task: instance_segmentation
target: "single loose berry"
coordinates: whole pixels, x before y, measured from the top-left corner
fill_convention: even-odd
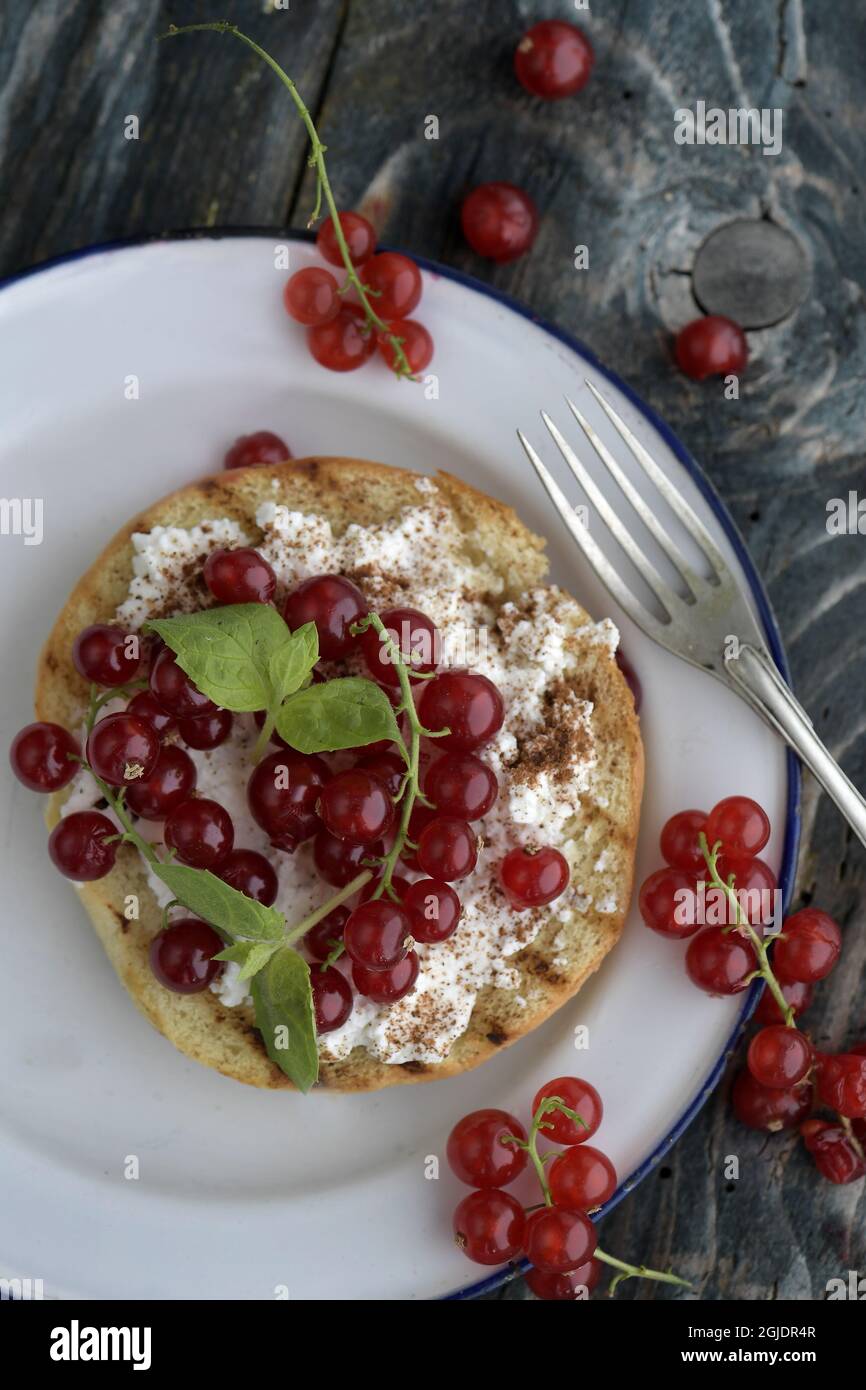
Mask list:
[[[96,775],[111,786],[128,786],[137,781],[146,781],[155,769],[161,746],[159,737],[152,725],[125,711],[106,715],[94,725],[88,737],[86,747],[86,760]]]
[[[453,935],[459,923],[461,908],[459,897],[449,883],[429,878],[421,878],[411,885],[402,896],[402,903],[412,920],[412,934],[416,941],[428,944],[438,944]]]
[[[185,918],[173,922],[152,940],[149,952],[151,970],[159,983],[173,992],[185,994],[198,993],[207,988],[222,970],[222,963],[212,958],[223,949],[223,941],[210,925],[196,918]]]
[[[579,91],[586,85],[593,67],[594,55],[592,46],[582,31],[575,26],[560,20],[545,20],[534,25],[525,33],[517,46],[514,57],[515,72],[523,87],[532,94],[547,100],[561,99]]]
[[[203,572],[204,581],[211,594],[222,604],[270,603],[276,589],[276,576],[269,562],[252,548],[243,547],[234,550],[217,548],[208,555]]]
[[[94,881],[103,877],[114,867],[117,846],[116,842],[109,842],[109,838],[117,835],[116,827],[108,818],[96,811],[83,811],[73,813],[61,819],[51,833],[48,843],[49,856],[57,869],[66,876],[78,882]]]
[[[332,1031],[342,1026],[350,1016],[353,1006],[353,994],[349,982],[344,975],[333,967],[322,968],[314,965],[310,973],[310,979],[317,1035]]]
[[[356,963],[352,967],[352,977],[357,991],[377,1004],[393,1004],[407,995],[414,989],[420,966],[416,951],[410,950],[406,956],[390,969],[384,970],[370,970]]]
[[[705,992],[717,996],[733,995],[746,989],[759,964],[752,944],[738,932],[713,926],[705,928],[690,940],[686,955],[686,970],[692,982]]]
[[[603,1152],[588,1144],[578,1144],[569,1148],[552,1162],[548,1171],[550,1193],[555,1204],[588,1212],[600,1207],[614,1194],[617,1184],[617,1175],[613,1163]]]
[[[283,440],[272,431],[262,430],[238,438],[227,452],[224,459],[224,468],[229,469],[257,466],[272,466],[291,458],[290,450]]]
[[[764,1086],[756,1080],[748,1068],[744,1067],[737,1075],[732,1092],[732,1105],[737,1119],[748,1127],[773,1133],[796,1127],[810,1112],[813,1104],[813,1087],[807,1082],[802,1082],[797,1086],[785,1089]]]
[[[32,791],[50,793],[61,789],[71,781],[79,767],[77,760],[81,749],[77,741],[66,729],[54,723],[36,722],[28,725],[17,733],[10,747],[10,765],[15,775],[22,784]]]
[[[705,380],[708,376],[738,374],[745,369],[748,359],[748,345],[743,330],[731,320],[719,315],[709,315],[692,321],[680,330],[675,341],[674,353],[677,365],[684,374],[695,380]]]
[[[73,644],[72,655],[74,665],[81,676],[88,681],[109,688],[125,684],[134,679],[138,673],[141,663],[141,640],[136,634],[128,634],[116,627],[98,624],[86,628],[77,635]]]
[[[337,575],[322,575],[309,578],[300,584],[287,596],[283,615],[288,626],[293,631],[312,621],[317,629],[321,659],[331,661],[342,658],[355,648],[358,640],[350,628],[368,611],[362,592],[349,580]]]
[[[375,250],[376,240],[375,230],[366,218],[354,211],[345,211],[338,214],[340,227],[348,247],[350,258],[353,265],[358,266],[368,260]],[[316,238],[316,245],[320,255],[330,264],[343,268],[344,264],[341,250],[337,238],[332,217],[328,216],[322,223]]]
[[[379,318],[384,320],[403,319],[410,315],[420,300],[423,287],[421,273],[417,265],[406,256],[395,252],[381,252],[366,262],[361,273],[361,279],[366,288],[374,292],[373,305]]]
[[[533,245],[538,229],[538,211],[532,199],[519,187],[507,182],[492,182],[477,186],[464,199],[461,210],[461,224],[464,235],[471,248],[479,255],[499,263],[509,262],[523,255]]]
[[[815,983],[829,975],[839,958],[841,952],[842,938],[840,928],[828,914],[813,908],[806,908],[786,919],[783,924],[781,938],[773,945],[773,968],[780,981]]]
[[[580,1267],[593,1257],[598,1238],[591,1220],[582,1210],[553,1206],[534,1211],[527,1219],[524,1240],[524,1250],[532,1265],[543,1272],[551,1274],[563,1274]]]
[[[707,816],[703,811],[691,809],[679,812],[668,819],[662,829],[660,837],[660,846],[662,857],[667,865],[693,875],[705,876],[708,870],[698,840],[699,833],[705,831]]]
[[[425,684],[419,703],[419,712],[423,725],[434,733],[448,728],[448,733],[435,741],[442,750],[475,751],[491,741],[502,726],[504,719],[504,701],[497,687],[486,677],[478,673],[450,670],[436,676]]]
[[[339,312],[341,305],[338,282],[331,272],[319,266],[309,266],[298,271],[289,278],[284,287],[283,294],[284,305],[291,318],[306,327],[314,327],[330,322]]]
[[[599,1128],[603,1115],[603,1104],[598,1091],[588,1082],[579,1077],[558,1077],[547,1083],[536,1093],[531,1111],[535,1115],[544,1099],[555,1097],[580,1116],[582,1124],[575,1122],[560,1110],[550,1110],[545,1113],[541,1132],[545,1138],[557,1143],[570,1146],[586,1142]]]
[[[651,874],[641,886],[638,899],[639,910],[645,925],[660,935],[673,939],[683,939],[694,936],[700,924],[694,873],[676,868],[662,868]]]
[[[244,848],[236,848],[231,851],[218,867],[218,876],[233,889],[266,906],[272,906],[276,899],[278,890],[278,881],[276,873],[270,861],[257,851]]]
[[[795,1028],[780,1024],[772,1024],[760,1030],[751,1041],[747,1056],[748,1068],[757,1081],[767,1087],[789,1088],[800,1082],[807,1075],[812,1063],[812,1047],[804,1035]]]
[[[166,846],[175,851],[180,862],[191,867],[216,871],[227,858],[233,847],[234,829],[230,814],[218,803],[208,798],[191,798],[174,808],[166,820],[163,833]]]
[[[527,1150],[508,1141],[514,1137],[525,1144],[527,1140],[525,1129],[513,1115],[501,1109],[481,1109],[464,1116],[452,1129],[447,1142],[446,1152],[449,1165],[457,1178],[468,1185],[480,1189],[496,1189],[509,1185],[525,1170],[528,1160]]]
[[[559,850],[549,847],[532,850],[518,846],[508,852],[499,867],[499,878],[511,906],[518,911],[547,905],[560,896],[568,885],[570,874],[569,864]]]
[[[164,820],[170,812],[190,797],[195,789],[197,777],[195,766],[188,754],[174,744],[162,744],[154,768],[146,779],[132,782],[127,786],[126,805],[135,816],[148,820]]]
[[[453,1225],[455,1242],[468,1258],[483,1265],[499,1265],[515,1258],[521,1252],[526,1226],[526,1219],[522,1206],[511,1194],[498,1190],[484,1189],[470,1193],[460,1202],[454,1214]]]

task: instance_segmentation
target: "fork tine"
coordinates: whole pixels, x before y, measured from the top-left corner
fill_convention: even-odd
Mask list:
[[[657,641],[666,646],[665,626],[640,603],[579,520],[564,494],[523,432],[518,430],[517,435],[528,457],[553,504],[567,528],[584,553],[588,561],[617,603],[636,625]]]
[[[706,592],[710,585],[704,577],[697,574],[683,557],[679,549],[641,494],[637,490],[588,420],[570,398],[566,396],[566,401],[574,416],[595,451],[615,480],[622,492],[696,599]]]
[[[668,505],[698,545],[711,567],[721,580],[727,580],[731,574],[729,568],[706,527],[689,504],[615,410],[590,380],[585,379],[585,383],[645,473],[654,484]]]
[[[609,503],[571,447],[547,413],[542,411],[540,415],[575,477],[580,483],[603,522],[608,526],[616,541],[648,585],[670,618],[683,606],[683,601],[670,587],[647,558]]]

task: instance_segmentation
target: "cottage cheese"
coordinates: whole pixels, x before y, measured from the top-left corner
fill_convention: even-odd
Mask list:
[[[419,502],[399,519],[368,527],[353,525],[337,538],[326,519],[266,502],[255,518],[264,535],[257,547],[275,569],[282,590],[315,573],[343,572],[356,580],[375,609],[401,603],[422,609],[435,621],[443,640],[443,664],[466,664],[488,676],[501,689],[506,705],[505,726],[482,754],[500,779],[499,800],[481,825],[484,843],[476,872],[457,886],[464,907],[459,928],[447,943],[418,947],[420,969],[415,992],[388,1008],[356,995],[352,1014],[343,1027],[319,1039],[323,1055],[343,1058],[359,1045],[385,1063],[440,1062],[468,1025],[478,991],[487,985],[514,992],[521,978],[510,960],[534,939],[545,919],[545,911],[514,912],[506,904],[492,871],[509,847],[530,842],[561,845],[583,798],[590,794],[595,757],[590,724],[591,706],[561,682],[578,661],[574,637],[615,647],[619,636],[609,620],[586,628],[575,601],[554,587],[534,590],[520,607],[501,601],[503,582],[482,556],[467,564],[463,541],[449,509],[439,502],[435,483],[419,480]],[[251,716],[235,716],[232,735],[223,746],[207,752],[189,750],[198,770],[198,792],[222,803],[234,819],[236,844],[260,850],[273,861],[280,881],[276,906],[295,923],[334,892],[315,874],[309,842],[291,855],[273,850],[248,811],[245,792],[257,730]],[[249,543],[237,523],[217,518],[190,529],[160,528],[135,537],[134,575],[117,620],[134,630],[150,617],[201,607],[200,561],[214,546]],[[212,987],[228,1007],[247,1000],[247,986],[237,984],[237,967],[229,965]],[[560,921],[587,905],[574,884],[555,905]],[[150,873],[150,887],[163,906],[171,897],[164,885]],[[142,821],[140,831],[157,841],[162,827]],[[555,757],[546,741],[558,737]],[[79,806],[83,789],[75,786],[75,805]]]

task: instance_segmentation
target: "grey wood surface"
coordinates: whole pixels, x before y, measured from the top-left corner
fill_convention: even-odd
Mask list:
[[[269,49],[294,77],[320,123],[338,202],[368,208],[387,241],[461,267],[505,289],[579,336],[661,413],[708,471],[743,531],[778,613],[800,697],[852,779],[866,787],[864,536],[829,537],[824,523],[827,501],[866,487],[862,444],[866,411],[864,76],[866,13],[858,0],[653,0],[598,0],[589,17],[550,0],[289,0],[288,11],[245,0],[231,5],[131,0],[5,0],[0,24],[0,273],[89,243],[189,226],[304,225],[313,196],[302,130],[274,76],[231,39],[211,35],[156,44],[166,24],[230,17]],[[865,1184],[836,1189],[820,1181],[795,1139],[768,1140],[736,1126],[723,1085],[661,1167],[604,1222],[604,1245],[615,1253],[688,1274],[703,1299],[821,1299],[828,1278],[866,1265]],[[690,383],[670,365],[670,333],[697,312],[689,278],[696,251],[709,232],[738,217],[770,220],[794,233],[807,259],[800,308],[780,324],[750,334],[752,361],[737,400],[725,401],[718,385]],[[829,910],[846,929],[845,960],[807,1015],[818,1046],[834,1048],[866,1036],[864,883],[866,857],[826,799],[806,780],[798,900]],[[596,71],[584,93],[561,103],[538,103],[511,76],[512,49],[528,22],[554,15],[583,22],[597,51]],[[502,177],[527,187],[543,212],[533,254],[500,269],[477,259],[461,240],[457,212],[462,193],[476,182]],[[783,108],[783,150],[675,145],[673,110],[700,99],[711,106]],[[661,1286],[633,1283],[617,1296],[646,1299],[677,1296]],[[741,1162],[739,1181],[725,1181],[722,1160],[733,1153]],[[122,139],[125,115],[141,118],[140,141]],[[573,246],[589,247],[589,271],[573,270]],[[428,114],[440,118],[439,141],[423,139]],[[525,1297],[521,1281],[497,1296]]]

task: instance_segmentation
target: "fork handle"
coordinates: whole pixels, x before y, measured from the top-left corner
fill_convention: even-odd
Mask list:
[[[780,675],[775,665],[767,654],[749,643],[741,643],[737,657],[725,657],[726,674],[730,683],[790,745],[835,803],[861,842],[866,846],[866,802],[818,737],[808,716]]]

